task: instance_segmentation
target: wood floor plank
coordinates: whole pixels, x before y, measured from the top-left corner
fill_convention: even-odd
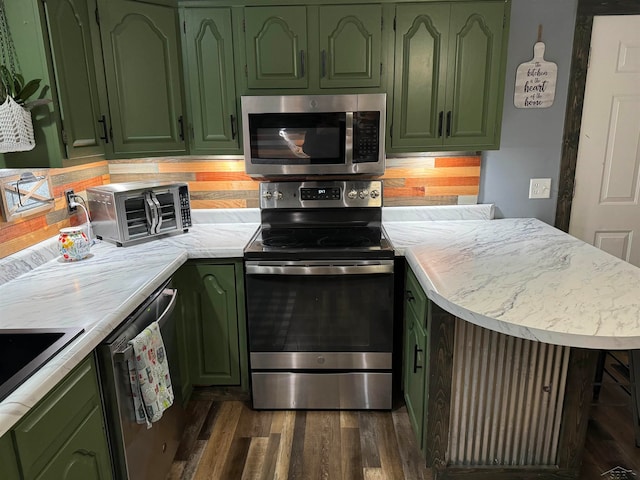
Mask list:
[[[186,426],[182,436],[181,442],[173,460],[182,461],[186,461],[189,457],[191,451],[200,434],[207,415],[210,411],[212,406],[212,401],[206,400],[197,400],[189,402],[187,406],[185,414],[187,419],[191,420]]]
[[[269,439],[265,437],[252,437],[244,469],[242,475],[241,480],[259,480],[261,475],[263,463],[264,465],[265,456]]]
[[[220,479],[226,458],[229,452],[236,428],[243,409],[243,403],[236,401],[225,402],[219,407],[218,419],[214,424],[211,434],[204,451],[195,475],[195,480],[214,479]]]
[[[424,459],[420,453],[415,436],[412,430],[407,411],[405,406],[395,410],[391,414],[396,438],[404,474],[404,478],[419,480],[432,480],[432,477]]]
[[[306,411],[295,411],[295,416],[294,429],[291,452],[289,470],[287,478],[291,480],[299,480],[303,478],[303,461],[304,443],[306,427]]]
[[[216,418],[219,410],[221,409],[222,402],[213,401],[209,410],[202,424],[202,426],[198,434],[198,440],[208,440],[211,436],[212,431],[216,422]]]
[[[240,479],[241,477],[246,463],[251,442],[251,439],[246,437],[236,437],[232,441],[228,455],[222,470],[221,477],[223,479]]]
[[[275,476],[277,458],[280,446],[281,435],[278,433],[272,433],[269,437],[267,447],[264,458],[260,480],[273,480]]]
[[[358,411],[339,411],[340,419],[340,428],[359,428],[359,422]]]
[[[342,452],[341,450],[341,467],[343,480],[363,480],[363,475],[362,460],[360,438],[360,432],[359,428],[340,428]]]
[[[362,463],[363,468],[381,468],[380,456],[379,454],[376,437],[375,426],[372,415],[372,412],[359,412],[360,435]]]
[[[402,466],[402,463],[391,415],[385,412],[374,412],[373,415],[376,427],[376,434],[381,465],[386,477],[390,479],[400,479],[405,478]]]
[[[238,436],[251,437],[268,437],[271,432],[271,423],[274,412],[270,411],[260,411],[251,409],[248,405],[245,405],[238,427]]]
[[[280,424],[280,440],[279,449],[277,455],[275,472],[274,473],[274,480],[287,480],[288,476],[291,458],[294,439],[296,417],[296,413],[293,411],[284,411],[282,416],[282,420]]]
[[[316,480],[337,479],[341,478],[341,462],[337,462],[341,454],[341,446],[339,428],[339,412],[309,411],[307,415],[307,423],[305,432],[303,456],[303,470],[304,478],[310,480]]]
[[[368,468],[364,468],[364,480],[395,480],[393,479],[387,479],[382,469],[383,468],[372,468],[366,467]]]

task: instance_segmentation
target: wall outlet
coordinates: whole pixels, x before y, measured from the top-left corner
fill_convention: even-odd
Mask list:
[[[74,193],[73,189],[69,189],[64,191],[65,197],[66,198],[67,210],[68,214],[72,214],[76,212],[77,208],[76,206],[72,206],[70,205],[73,199]]]
[[[550,198],[550,194],[551,180],[550,178],[530,178],[529,199]]]

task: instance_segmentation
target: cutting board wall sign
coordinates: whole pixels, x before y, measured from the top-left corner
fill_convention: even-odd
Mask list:
[[[549,107],[553,104],[555,93],[557,74],[557,65],[552,62],[544,61],[545,44],[542,42],[536,42],[534,46],[534,58],[528,62],[523,63],[517,68],[515,85],[514,102],[515,107],[520,108],[545,108]]]

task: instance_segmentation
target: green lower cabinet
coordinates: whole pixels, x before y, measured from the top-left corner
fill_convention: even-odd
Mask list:
[[[0,467],[2,474],[2,478],[6,480],[19,480],[20,478],[16,457],[13,445],[11,433],[9,432],[0,438]]]
[[[77,367],[16,425],[12,432],[18,460],[24,479],[55,480],[105,480],[113,478],[99,390],[95,364],[92,356]]]
[[[246,387],[247,363],[242,262],[219,264],[193,261],[184,265],[173,277],[174,284],[179,293],[179,331],[182,362],[187,365],[189,383],[195,385],[233,385]]]
[[[404,308],[405,314],[403,377],[404,397],[410,422],[416,435],[417,443],[421,451],[424,451],[425,444],[424,440],[425,436],[424,428],[426,417],[427,386],[428,348],[427,336],[428,316],[428,300],[411,270],[408,267],[405,286],[405,303]]]

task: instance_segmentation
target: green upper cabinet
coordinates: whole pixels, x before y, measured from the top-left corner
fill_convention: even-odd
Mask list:
[[[273,89],[284,90],[305,89],[301,93],[327,93],[327,89],[379,88],[381,84],[382,44],[382,5],[326,5],[255,7],[244,7],[244,38],[246,61],[247,89]]]
[[[67,159],[74,159],[86,157],[105,156],[105,142],[108,142],[106,91],[100,48],[99,30],[95,27],[95,0],[43,0],[46,12],[49,35],[59,100]]]
[[[244,27],[246,51],[246,71],[248,88],[307,88],[309,84],[306,64],[308,52],[307,47],[307,9],[303,6],[293,6],[289,7],[246,7],[244,13]]]
[[[111,118],[113,158],[127,158],[154,155],[173,155],[186,153],[185,130],[182,101],[181,63],[176,9],[159,5],[121,0],[99,0],[100,29],[103,49],[105,71]]]
[[[391,150],[396,152],[445,149],[499,149],[499,143],[506,56],[507,23],[509,3],[501,2],[467,2],[403,4],[397,6],[396,14],[395,71],[393,117],[391,133]]]
[[[380,87],[381,67],[382,20],[382,5],[345,5],[343,6],[321,6],[319,10],[319,23],[320,57],[321,64],[320,73],[320,88],[361,87]]]
[[[180,12],[184,28],[183,56],[186,85],[190,138],[190,153],[195,154],[240,154],[235,85],[231,12],[229,8],[183,8]]]

